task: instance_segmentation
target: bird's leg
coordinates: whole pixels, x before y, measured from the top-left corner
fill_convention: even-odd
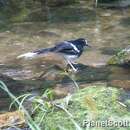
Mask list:
[[[71,61],[72,64],[77,65],[78,63],[74,61]]]
[[[75,72],[77,72],[77,70],[73,65],[67,58],[66,60],[73,70]]]

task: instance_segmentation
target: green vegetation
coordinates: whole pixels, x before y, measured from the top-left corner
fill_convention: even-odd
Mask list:
[[[33,129],[38,130],[43,130],[41,129],[48,130],[85,130],[86,128],[89,130],[98,130],[96,129],[104,130],[104,128],[100,127],[99,128],[95,127],[85,127],[85,123],[84,125],[85,120],[88,121],[95,121],[95,122],[111,120],[116,122],[117,121],[129,121],[130,119],[130,113],[127,106],[129,106],[129,99],[124,102],[119,101],[123,92],[125,94],[123,91],[116,88],[108,87],[100,85],[94,86],[90,86],[86,88],[79,90],[75,93],[71,95],[69,95],[62,99],[56,100],[52,100],[54,99],[53,95],[53,91],[47,90],[45,92],[42,96],[38,96],[33,99],[33,112],[32,110],[33,116],[33,120],[26,110],[22,105],[24,101],[29,95],[24,95],[18,98],[14,97],[9,91],[5,85],[1,81],[1,85],[0,88],[1,88],[9,94],[9,95],[19,107],[25,114],[28,125]],[[114,127],[106,127],[105,130],[113,130],[116,128]],[[125,127],[119,127],[115,129],[121,130],[125,130],[127,128]],[[19,99],[22,98],[22,100]]]
[[[81,129],[84,130],[83,123],[84,120],[91,121],[102,121],[111,120],[116,121],[125,120],[129,119],[130,114],[126,107],[119,102],[118,99],[119,101],[120,90],[116,89],[116,88],[101,86],[92,86],[85,88],[72,95],[60,100],[58,100],[52,104],[50,104],[50,107],[48,113],[47,111],[45,116],[45,112],[39,109],[36,113],[35,118],[36,123],[41,122],[41,127],[45,129],[46,130],[62,130],[60,129],[67,130],[73,130],[78,129],[77,130]],[[115,128],[107,127],[109,128],[105,128],[107,130],[114,130]],[[97,130],[99,128],[89,128],[87,129],[93,130]],[[127,128],[117,128],[120,130],[124,130]],[[100,128],[99,127],[100,130],[104,130],[104,128]],[[77,129],[77,124],[78,124],[78,128]]]
[[[130,59],[130,55],[129,48],[127,49],[127,48],[120,51],[115,55],[110,58],[108,62],[109,65],[118,65],[129,64]]]
[[[33,121],[31,117],[22,104],[23,103],[23,99],[21,103],[18,99],[20,98],[17,98],[10,92],[5,84],[1,81],[0,82],[0,89],[1,89],[6,92],[7,92],[9,96],[14,102],[17,109],[21,109],[24,113],[25,114],[27,123],[32,130],[40,130],[40,129],[37,124]],[[26,98],[26,95],[25,96]],[[23,98],[24,100],[24,97]]]

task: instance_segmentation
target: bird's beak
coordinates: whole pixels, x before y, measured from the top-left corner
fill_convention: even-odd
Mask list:
[[[90,48],[91,50],[92,47],[91,46],[87,44],[84,48],[84,50],[88,50]]]
[[[87,46],[87,47],[92,48],[92,46],[88,45]]]

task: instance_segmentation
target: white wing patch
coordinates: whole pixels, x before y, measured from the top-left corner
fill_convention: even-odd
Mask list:
[[[71,43],[71,45],[74,49],[75,51],[80,52],[80,50],[78,50],[78,48],[74,45]]]
[[[66,43],[72,46],[75,51],[80,52],[80,51],[76,46],[71,43],[67,41],[64,41],[64,43]]]

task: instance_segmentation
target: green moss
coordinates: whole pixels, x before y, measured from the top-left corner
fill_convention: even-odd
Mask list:
[[[29,13],[29,10],[27,8],[23,8],[19,14],[14,16],[10,18],[10,22],[23,22],[25,20]]]
[[[108,60],[107,64],[112,65],[119,65],[129,62],[130,58],[129,60],[130,56],[129,58],[129,52],[125,51],[121,51],[119,52]]]
[[[67,105],[65,105],[66,101],[66,98],[61,100],[58,100],[54,103],[64,107],[64,109],[61,109],[57,107],[54,105],[48,109],[49,111],[44,112],[40,110],[38,111],[37,112],[35,116],[35,121],[38,122],[43,116],[45,114],[44,118],[43,118],[41,127],[46,130],[59,130],[63,129],[68,130],[75,130],[76,128],[75,122],[76,123],[77,123],[81,129],[85,129],[83,126],[83,121],[85,120],[92,121],[90,120],[96,121],[100,121],[113,120],[117,121],[128,119],[129,115],[130,115],[129,111],[118,103],[118,99],[120,94],[120,90],[115,88],[102,86],[92,86],[85,88],[74,94],[72,96],[69,100],[69,104]],[[95,130],[99,129],[95,127],[93,128],[88,128],[88,130]],[[114,128],[110,127],[111,128],[107,127],[109,128],[105,128],[105,130],[114,130]],[[116,128],[120,130],[124,130],[127,128]],[[71,118],[70,114],[69,116],[67,112],[69,112],[72,116]],[[100,128],[100,130],[104,130],[104,128]]]

